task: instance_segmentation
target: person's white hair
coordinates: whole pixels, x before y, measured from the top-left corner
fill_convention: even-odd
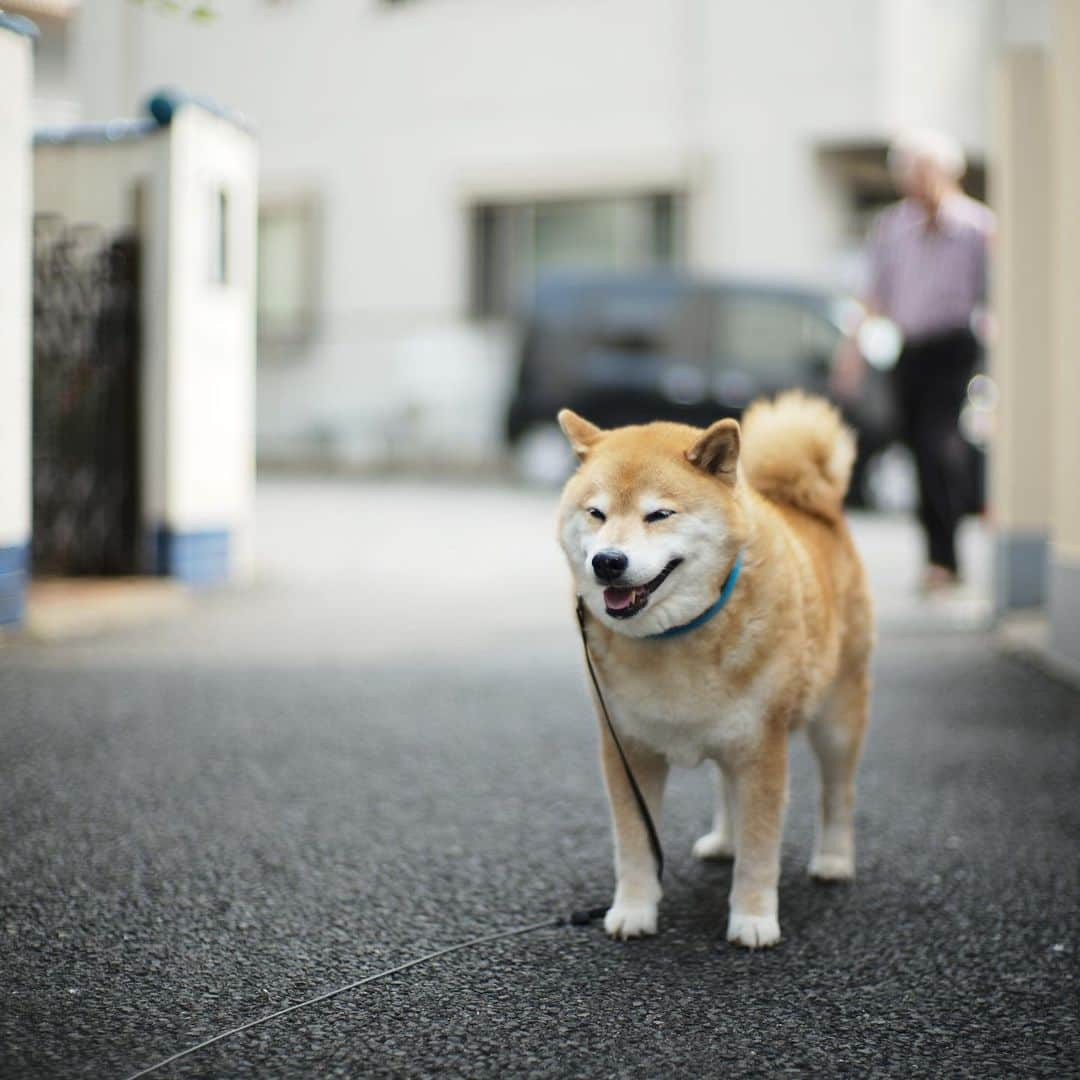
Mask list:
[[[915,129],[899,134],[890,145],[887,158],[888,167],[893,176],[900,178],[906,176],[913,164],[918,161],[929,161],[953,180],[959,180],[965,172],[966,161],[963,149],[957,140],[944,132],[931,129]]]

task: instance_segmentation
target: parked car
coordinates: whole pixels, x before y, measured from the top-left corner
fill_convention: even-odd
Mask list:
[[[552,276],[539,284],[521,323],[520,367],[505,425],[517,474],[530,483],[561,483],[573,464],[554,417],[566,405],[605,428],[663,418],[703,426],[725,416],[737,417],[752,399],[796,386],[832,398],[857,434],[859,451],[852,483],[852,502],[876,507],[896,501],[896,483],[914,490],[910,478],[897,480],[906,459],[888,452],[896,438],[896,418],[886,373],[867,363],[856,391],[841,399],[833,390],[833,365],[855,302],[841,295],[776,284],[710,280],[676,272]]]

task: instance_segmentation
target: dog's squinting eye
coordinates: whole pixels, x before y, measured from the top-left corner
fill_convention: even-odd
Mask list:
[[[653,523],[662,521],[674,515],[676,511],[661,509],[645,515],[644,519],[646,523]]]
[[[587,507],[586,512],[595,519],[601,522],[606,521],[606,515],[601,511],[595,507]]]

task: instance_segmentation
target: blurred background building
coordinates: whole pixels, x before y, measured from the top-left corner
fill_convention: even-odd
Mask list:
[[[522,354],[520,312],[546,274],[572,271],[662,279],[719,277],[823,312],[860,285],[860,251],[873,213],[893,198],[884,149],[897,130],[925,125],[954,133],[969,154],[968,190],[989,197],[1002,225],[993,292],[1001,329],[992,357],[991,520],[995,523],[997,610],[1041,606],[1054,654],[1080,661],[1080,504],[1073,479],[1080,464],[1080,345],[1073,299],[1080,288],[1080,116],[1080,5],[1073,0],[792,0],[468,0],[9,0],[0,61],[0,160],[5,198],[0,201],[0,390],[0,614],[17,617],[30,524],[29,297],[34,295],[35,356],[40,352],[40,248],[29,249],[30,213],[59,215],[78,227],[134,224],[138,232],[175,198],[166,261],[147,232],[152,284],[141,302],[144,361],[139,503],[165,558],[135,559],[135,568],[171,572],[191,564],[184,536],[200,536],[195,576],[230,577],[232,554],[249,546],[252,429],[264,464],[469,469],[500,467]],[[191,90],[202,101],[167,117],[145,105],[162,86]],[[743,335],[752,343],[780,325],[775,309]],[[258,405],[250,422],[251,373]],[[31,168],[29,132],[38,129]]]
[[[730,0],[364,0],[351,4],[299,0],[227,0],[206,21],[124,0],[16,0],[41,26],[35,89],[36,118],[97,122],[131,114],[162,85],[192,89],[251,117],[260,141],[258,447],[262,460],[381,465],[391,462],[490,465],[502,456],[503,413],[514,371],[510,316],[542,271],[558,268],[634,269],[666,266],[851,288],[857,279],[859,248],[871,214],[893,195],[884,167],[885,143],[898,128],[927,124],[954,132],[970,154],[973,190],[982,193],[992,55],[1002,30],[998,5],[987,0],[838,0],[753,4]]]

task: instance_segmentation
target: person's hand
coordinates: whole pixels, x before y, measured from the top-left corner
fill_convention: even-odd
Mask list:
[[[860,395],[866,375],[866,362],[861,353],[857,341],[854,337],[844,337],[835,349],[829,380],[829,388],[832,395],[843,401],[852,401]]]
[[[998,324],[993,311],[987,307],[981,307],[976,309],[971,318],[971,328],[980,345],[986,348],[992,347],[997,342],[997,332]]]

